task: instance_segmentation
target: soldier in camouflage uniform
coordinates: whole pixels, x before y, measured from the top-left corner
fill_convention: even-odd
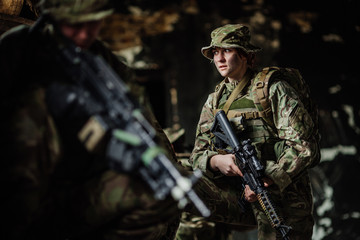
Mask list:
[[[209,96],[203,107],[197,129],[195,143],[190,159],[193,169],[201,169],[205,176],[204,180],[211,182],[213,189],[207,188],[203,190],[203,199],[208,199],[206,203],[211,205],[221,197],[212,198],[214,192],[221,194],[226,190],[235,192],[240,190],[233,184],[235,176],[243,175],[236,164],[234,155],[219,151],[213,147],[213,136],[210,131],[217,109],[228,108],[227,116],[238,133],[242,127],[239,120],[239,116],[254,116],[246,119],[247,130],[239,135],[242,139],[250,138],[257,151],[258,156],[265,168],[265,174],[264,183],[286,224],[291,226],[290,239],[311,239],[314,221],[312,216],[313,206],[311,188],[307,169],[319,159],[319,150],[317,142],[313,135],[314,123],[293,88],[286,82],[274,75],[269,88],[269,97],[271,104],[273,122],[269,123],[262,118],[253,114],[257,112],[251,90],[256,74],[253,68],[255,53],[262,50],[250,43],[250,33],[248,27],[238,24],[228,24],[214,30],[211,34],[211,42],[210,46],[202,48],[202,54],[213,62],[221,75],[225,78]],[[280,239],[276,232],[269,223],[254,193],[246,185],[245,198],[251,204],[258,228],[258,240]],[[235,200],[228,199],[226,203],[217,202],[218,206],[212,214],[210,220],[234,224],[243,224],[251,218],[244,218],[237,222],[233,216],[243,216]],[[229,97],[236,87],[242,84],[240,92],[228,103]],[[183,231],[184,226],[180,225],[177,236]]]
[[[2,229],[0,235],[3,239],[169,239],[167,233],[176,228],[179,214],[174,201],[170,199],[159,201],[154,199],[153,194],[144,181],[135,176],[120,174],[109,169],[108,164],[102,155],[89,155],[72,134],[75,123],[65,123],[54,120],[47,103],[47,89],[53,83],[72,84],[66,75],[57,64],[52,48],[59,34],[63,34],[78,46],[104,58],[123,80],[128,82],[135,96],[140,100],[144,97],[136,94],[135,87],[130,78],[129,69],[122,63],[96,38],[101,27],[102,19],[114,12],[105,0],[44,0],[41,5],[43,14],[48,14],[54,21],[45,23],[43,27],[35,31],[31,31],[28,26],[19,26],[2,35],[0,41],[1,105],[2,112],[1,125],[1,201]],[[166,137],[149,110],[144,114],[157,130],[159,144],[168,149],[167,156],[175,162],[174,154]]]

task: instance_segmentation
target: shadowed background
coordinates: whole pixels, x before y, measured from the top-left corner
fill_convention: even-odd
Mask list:
[[[312,96],[320,108],[320,122],[322,157],[321,163],[311,171],[315,202],[314,213],[316,220],[313,239],[360,239],[360,208],[358,204],[357,184],[360,179],[360,163],[359,159],[360,141],[360,76],[359,72],[360,36],[360,1],[352,0],[317,1],[303,0],[286,1],[282,0],[167,0],[125,0],[115,2],[116,14],[106,20],[101,37],[119,57],[135,70],[137,80],[145,89],[158,119],[163,128],[167,129],[179,155],[186,157],[191,150],[194,141],[196,126],[202,106],[208,95],[222,79],[213,65],[201,55],[200,48],[210,44],[210,32],[215,28],[228,23],[242,23],[248,25],[252,33],[252,43],[263,48],[257,58],[257,68],[273,65],[298,68],[311,88]],[[36,0],[3,0],[0,4],[0,34],[10,28],[19,24],[31,24],[38,17],[35,8]]]

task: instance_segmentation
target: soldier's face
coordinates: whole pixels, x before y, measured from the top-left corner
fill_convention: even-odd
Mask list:
[[[213,49],[213,59],[216,67],[220,74],[224,77],[228,77],[230,81],[240,79],[242,76],[242,74],[247,67],[247,61],[245,57],[241,55],[239,55],[236,49],[232,48],[220,48],[216,47],[218,48]]]
[[[87,22],[74,24],[64,23],[60,23],[60,28],[63,34],[70,39],[78,46],[84,49],[86,49],[90,47],[93,42],[94,42],[98,35],[102,25],[102,21],[91,21]]]

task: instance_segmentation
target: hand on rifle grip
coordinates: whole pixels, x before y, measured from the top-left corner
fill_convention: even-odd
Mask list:
[[[223,174],[227,176],[240,176],[242,177],[243,175],[239,168],[238,167],[235,163],[235,155],[231,154],[227,154],[223,155],[219,154],[214,156],[210,159],[210,167],[215,171],[219,171]]]

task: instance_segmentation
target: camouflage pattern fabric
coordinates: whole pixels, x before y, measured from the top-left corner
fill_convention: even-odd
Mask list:
[[[3,35],[0,40],[0,71],[2,75],[1,101],[2,117],[0,121],[2,158],[0,171],[2,195],[0,207],[4,222],[0,236],[5,239],[168,239],[172,239],[178,223],[179,212],[173,200],[156,201],[146,183],[137,176],[116,173],[108,168],[107,163],[101,155],[90,155],[72,138],[67,133],[72,130],[73,125],[63,126],[53,121],[45,101],[46,89],[53,81],[67,82],[66,77],[54,60],[49,42],[52,36],[50,32],[45,32],[38,36],[28,36],[28,27],[20,26]],[[98,40],[89,50],[105,58],[123,79],[129,79],[128,69]],[[153,124],[157,130],[160,145],[168,150],[167,156],[175,162],[175,158],[169,142],[153,115],[149,111],[144,114]],[[143,99],[141,95],[133,92],[139,99]],[[128,83],[135,90],[135,83]]]
[[[225,239],[229,236],[230,230],[235,229],[239,231],[248,231],[256,228],[256,221],[250,206],[248,206],[248,210],[244,212],[239,208],[238,201],[241,194],[240,189],[240,183],[238,182],[239,178],[225,178],[211,179],[205,176],[199,180],[195,186],[195,190],[197,193],[204,201],[211,212],[211,216],[205,219],[198,216],[196,210],[191,206],[189,206],[185,209],[186,213],[182,215],[179,227],[176,234],[176,239],[212,239]],[[224,222],[228,225],[223,225]]]
[[[293,227],[290,239],[311,239],[313,223],[312,210],[312,195],[307,170],[319,150],[311,133],[314,125],[309,115],[292,87],[280,79],[274,79],[273,83],[270,88],[269,98],[271,103],[275,128],[273,128],[261,119],[253,119],[246,122],[247,130],[239,135],[240,139],[251,139],[257,151],[259,158],[265,167],[265,174],[275,182],[268,189],[286,223]],[[214,182],[220,179],[226,180],[232,177],[225,177],[219,172],[214,172],[208,168],[208,160],[219,152],[212,145],[213,136],[210,131],[214,118],[214,112],[223,106],[237,83],[228,83],[226,79],[216,87],[215,93],[210,94],[203,107],[197,129],[194,148],[190,160],[194,169],[201,169],[206,176]],[[240,132],[239,118],[243,113],[256,111],[251,90],[252,79],[250,83],[230,106],[229,119],[235,127],[235,131]],[[259,239],[276,239],[276,232],[270,225],[258,202],[251,203],[258,225]],[[230,219],[217,219],[223,223]],[[229,212],[224,212],[225,217]]]
[[[187,212],[184,212],[181,217],[179,226],[178,230],[176,234],[176,240],[192,240],[196,239],[217,240],[236,239],[232,231],[233,230],[239,231],[244,232],[242,231],[247,231],[255,227],[248,228],[250,227],[241,226],[243,227],[237,226],[237,227],[217,222],[209,221],[208,219],[191,214]]]
[[[211,41],[210,45],[201,49],[203,56],[211,60],[213,60],[212,48],[216,47],[227,48],[238,48],[242,50],[246,53],[253,53],[258,52],[262,50],[261,48],[257,47],[250,43],[251,37],[250,31],[248,27],[240,24],[228,24],[221,27],[217,28],[211,32]]]
[[[51,16],[54,20],[59,21],[65,21],[69,23],[79,23],[89,21],[94,21],[102,19],[112,14],[115,10],[110,7],[108,0],[42,0],[40,3],[42,14],[47,14]]]
[[[187,212],[183,212],[181,218],[179,227],[177,232],[176,233],[176,238],[174,239],[181,240],[204,239],[210,239],[208,240],[215,239],[222,239],[221,237],[217,236],[216,237],[216,232],[215,223],[213,222],[208,221],[204,218],[195,215],[195,216]]]

